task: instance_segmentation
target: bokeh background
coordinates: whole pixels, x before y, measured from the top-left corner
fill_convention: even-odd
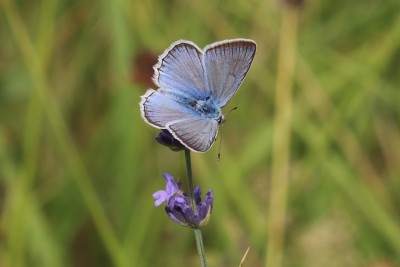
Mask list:
[[[287,6],[278,0],[184,1],[175,0],[165,1],[79,1],[75,0],[25,1],[0,0],[0,267],[126,266],[199,266],[193,233],[169,220],[162,207],[153,207],[152,193],[164,187],[163,173],[168,172],[179,178],[185,178],[184,155],[157,144],[153,139],[159,132],[142,121],[138,105],[140,97],[151,84],[152,66],[159,54],[177,39],[190,39],[202,47],[218,40],[242,37],[254,39],[258,43],[256,58],[241,88],[224,110],[239,107],[228,115],[224,127],[221,162],[217,161],[217,144],[206,154],[192,154],[194,181],[205,191],[213,187],[215,194],[215,205],[210,223],[203,231],[208,266],[238,266],[246,249],[251,248],[243,266],[265,266],[269,236],[267,229],[270,211],[272,153],[278,67],[286,51],[280,50],[282,39],[297,48],[284,59],[296,63],[293,77],[283,75],[293,87],[292,116],[290,136],[290,166],[284,226],[283,266],[331,267],[336,266],[389,267],[400,265],[400,1],[307,1],[299,8],[293,0],[292,7],[298,15],[296,37],[285,39],[282,23]]]

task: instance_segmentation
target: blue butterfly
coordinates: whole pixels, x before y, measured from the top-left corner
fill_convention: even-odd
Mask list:
[[[181,40],[175,42],[159,57],[158,62],[154,67],[153,81],[159,87],[158,91],[150,88],[141,98],[140,107],[142,118],[151,126],[161,129],[167,129],[174,137],[191,150],[197,152],[206,152],[216,140],[219,123],[223,123],[224,117],[221,110],[233,96],[236,92],[247,74],[256,52],[256,44],[253,40],[245,39],[232,39],[209,44],[202,50],[191,41]]]

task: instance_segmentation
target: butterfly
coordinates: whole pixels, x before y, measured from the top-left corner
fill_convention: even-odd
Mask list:
[[[153,81],[158,86],[157,90],[149,88],[141,98],[140,105],[141,114],[145,122],[156,128],[168,130],[173,136],[189,149],[196,152],[207,152],[216,140],[219,124],[224,122],[224,116],[221,110],[234,95],[243,81],[255,56],[256,44],[252,39],[231,39],[217,42],[207,45],[204,49],[200,49],[195,43],[185,40],[180,40],[175,42],[159,56],[158,61],[154,67]]]

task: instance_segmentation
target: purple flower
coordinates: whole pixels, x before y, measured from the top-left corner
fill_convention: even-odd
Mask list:
[[[207,193],[203,202],[201,200],[201,191],[198,186],[194,191],[194,198],[197,212],[194,211],[189,196],[180,190],[180,184],[174,181],[172,175],[165,173],[164,176],[166,183],[166,190],[160,190],[153,194],[153,196],[156,200],[154,205],[158,206],[165,201],[166,205],[165,210],[169,217],[180,225],[193,228],[199,228],[205,226],[208,222],[212,211],[213,201],[213,190],[211,190]]]
[[[175,139],[173,135],[167,130],[166,129],[162,129],[158,136],[155,137],[156,141],[162,145],[169,147],[171,150],[175,151],[179,151],[185,148],[185,147],[179,140]]]
[[[165,201],[167,204],[169,199],[179,191],[180,184],[174,181],[174,180],[173,176],[167,173],[163,174],[166,184],[166,189],[164,190],[160,190],[154,193],[153,196],[156,200],[154,204],[155,206],[159,206]]]

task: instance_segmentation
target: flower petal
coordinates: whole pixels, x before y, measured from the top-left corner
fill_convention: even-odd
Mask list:
[[[201,201],[201,191],[200,187],[196,187],[194,191],[194,199],[197,206]]]
[[[169,173],[165,173],[163,174],[166,184],[166,191],[168,195],[168,198],[175,194],[179,190],[179,186],[177,182],[174,181],[174,177],[170,174]]]
[[[171,150],[175,151],[179,151],[185,148],[179,140],[175,139],[171,133],[167,130],[166,129],[162,129],[158,136],[155,138],[157,142],[161,144],[162,145],[169,147]]]
[[[156,199],[156,201],[154,203],[154,205],[158,207],[159,206],[165,201],[167,201],[167,194],[165,190],[160,190],[156,192],[152,195],[154,199]]]
[[[178,219],[175,215],[173,211],[170,207],[166,206],[165,209],[166,212],[169,217],[174,221],[179,224],[183,226],[187,227],[190,226],[181,219],[183,218]]]

